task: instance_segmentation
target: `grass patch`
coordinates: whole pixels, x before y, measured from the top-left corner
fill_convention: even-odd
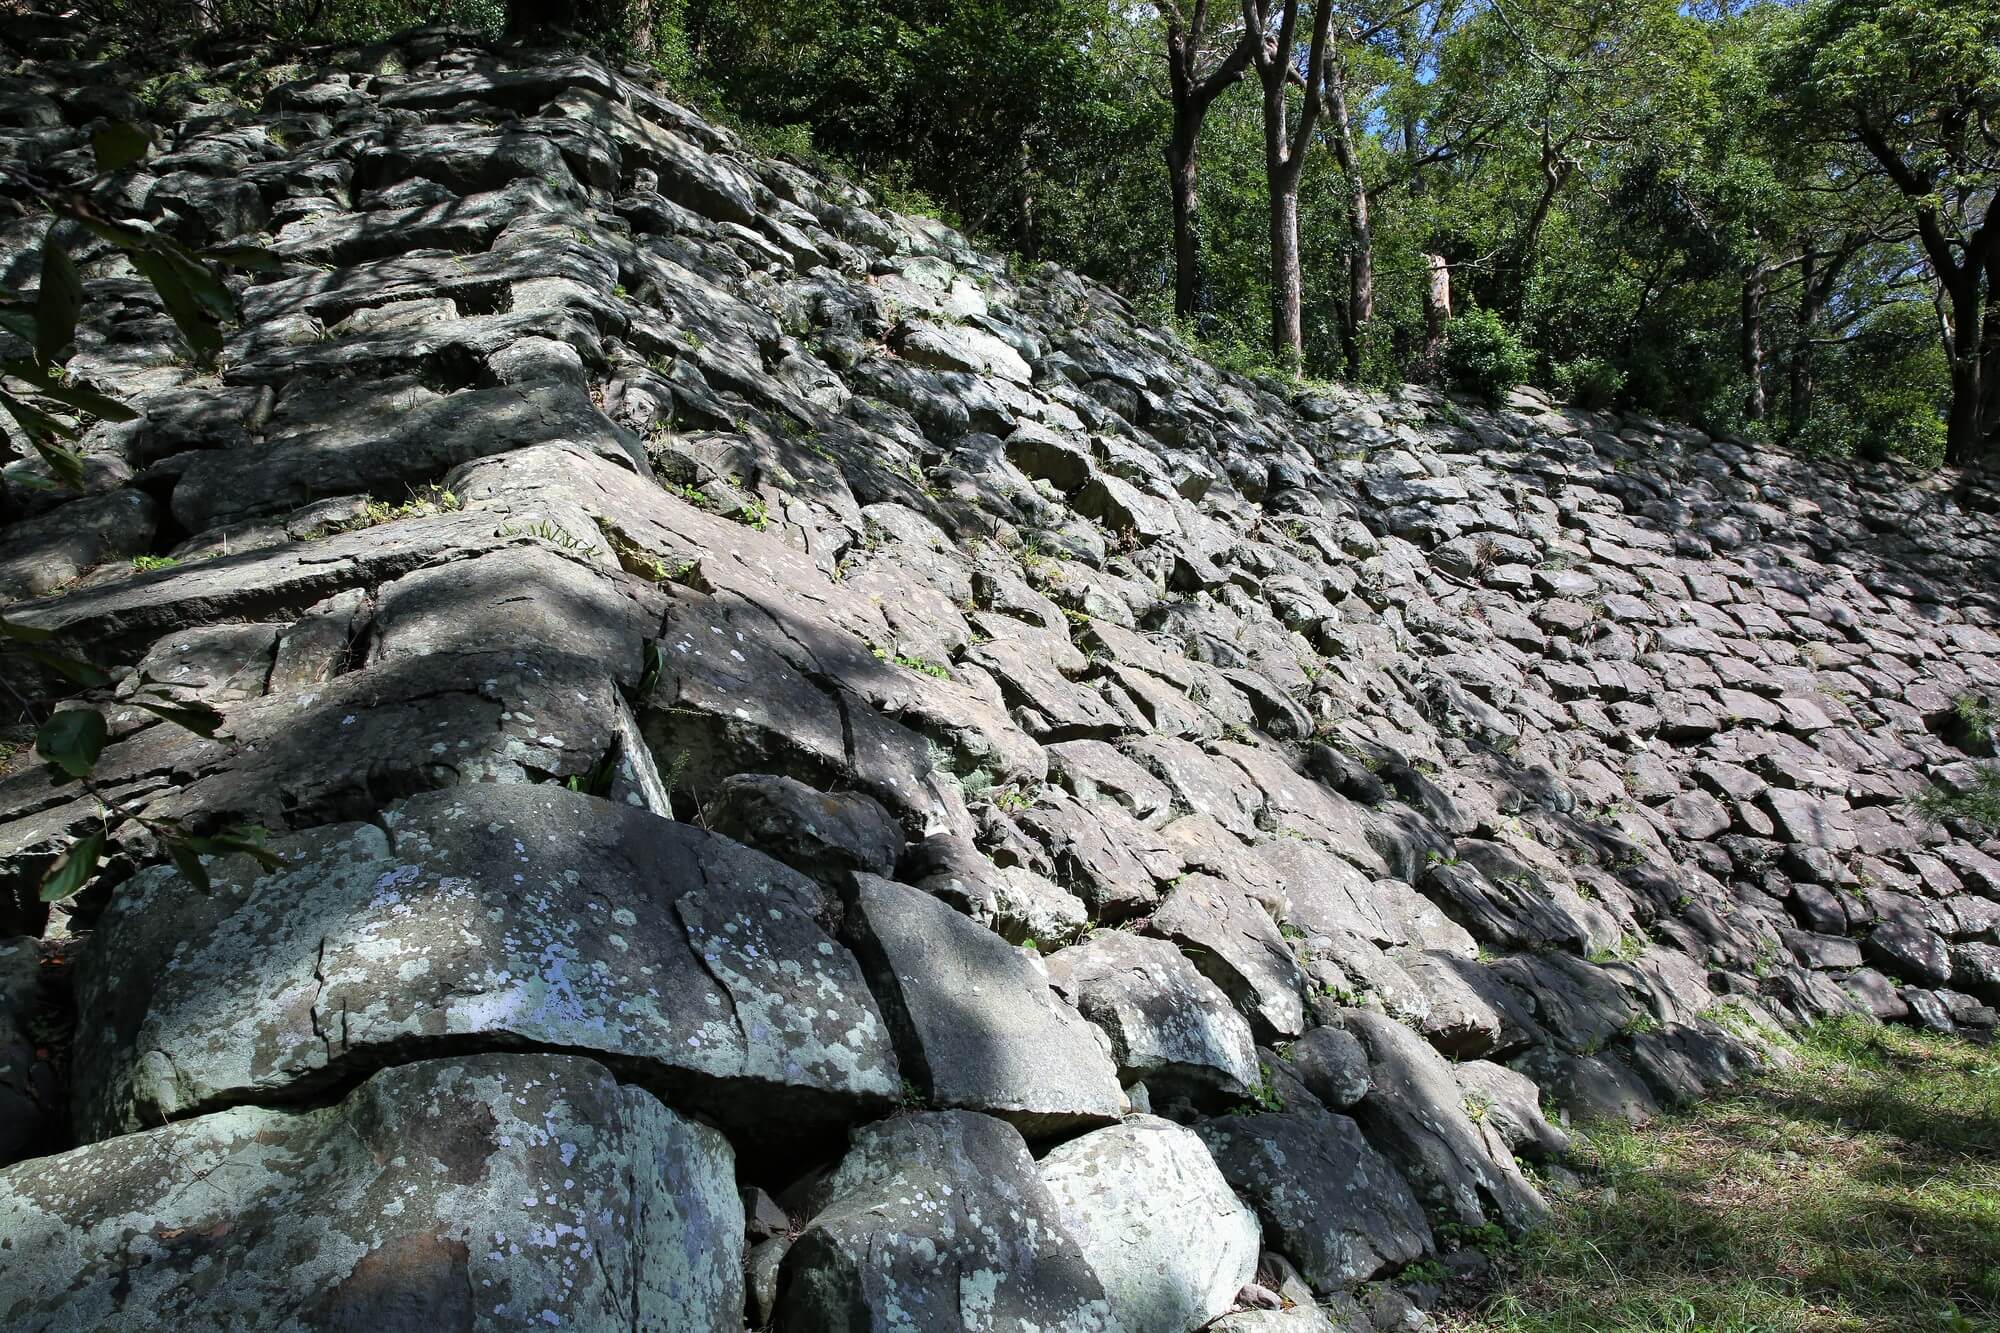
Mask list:
[[[2000,1330],[2000,1057],[1992,1048],[1854,1020],[1838,1020],[1805,1034],[1795,1063],[1705,1104],[1661,1118],[1643,1131],[1596,1126],[1581,1142],[1586,1188],[1557,1207],[1556,1221],[1506,1255],[1499,1285],[1469,1306],[1442,1311],[1441,1326],[1456,1333],[1988,1333]]]

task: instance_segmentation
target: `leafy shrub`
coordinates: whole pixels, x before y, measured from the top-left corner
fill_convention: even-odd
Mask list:
[[[1920,816],[1934,823],[1958,820],[1990,832],[2000,831],[2000,768],[1982,764],[1976,769],[1970,782],[1960,789],[1955,790],[1934,784],[1928,787],[1914,799],[1913,805]]]
[[[1607,409],[1615,403],[1625,387],[1626,377],[1624,372],[1605,359],[1594,356],[1582,356],[1559,364],[1553,370],[1554,386],[1559,397],[1579,407],[1593,411]]]
[[[1528,379],[1534,367],[1533,355],[1499,316],[1485,309],[1473,308],[1449,323],[1443,359],[1446,375],[1452,386],[1495,402]]]

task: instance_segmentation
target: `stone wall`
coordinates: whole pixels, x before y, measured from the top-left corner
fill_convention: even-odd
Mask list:
[[[1997,691],[1994,492],[1973,483],[1825,467],[1647,421],[1563,410],[1527,393],[1491,412],[1429,391],[1318,394],[1221,374],[1075,275],[1002,263],[940,224],[882,210],[861,189],[749,153],[730,132],[594,62],[427,31],[363,50],[237,53],[110,192],[191,245],[255,237],[287,261],[242,286],[245,321],[214,370],[193,366],[147,284],[89,244],[78,373],[144,411],[87,433],[88,494],[33,488],[36,463],[9,464],[0,582],[7,614],[120,667],[100,785],[116,802],[198,832],[241,821],[270,828],[283,869],[220,859],[199,893],[128,823],[101,887],[50,914],[34,893],[43,869],[98,819],[98,802],[17,753],[0,777],[0,1114],[0,1253],[0,1322],[11,1328],[1415,1329],[1433,1256],[1476,1270],[1475,1236],[1534,1225],[1576,1116],[1643,1118],[1781,1056],[1780,1029],[1856,1008],[1937,1028],[1991,1029],[2000,992],[2000,847],[1917,819],[1907,798],[1993,748],[1976,707]],[[96,118],[146,114],[140,74],[57,33],[15,42],[29,57],[0,86],[4,151],[57,177],[84,175]],[[223,733],[204,740],[128,702],[146,681],[222,710]],[[0,286],[33,287],[42,220],[0,231]]]

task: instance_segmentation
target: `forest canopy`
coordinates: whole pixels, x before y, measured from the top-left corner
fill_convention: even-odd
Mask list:
[[[553,33],[649,64],[686,98],[729,114],[761,148],[848,168],[903,205],[936,212],[1030,260],[1057,260],[1105,282],[1228,365],[1372,383],[1444,379],[1491,394],[1525,379],[1582,403],[1640,408],[1749,440],[1787,440],[1816,454],[1972,463],[2000,440],[2000,0],[1697,0],[841,0],[601,0],[577,6],[474,0],[84,0],[101,19],[133,30],[364,40],[418,22],[488,28],[533,41]]]

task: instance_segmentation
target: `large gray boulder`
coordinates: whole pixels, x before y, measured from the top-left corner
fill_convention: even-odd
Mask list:
[[[890,1329],[921,1333],[1040,1329],[1053,1333],[1106,1333],[1119,1327],[1101,1282],[1067,1228],[1018,1131],[1001,1119],[954,1110],[905,1116],[859,1128],[844,1159],[793,1212],[810,1218],[783,1260],[775,1328],[780,1333],[869,1333]]]
[[[173,494],[173,514],[189,531],[294,507],[322,497],[366,491],[395,497],[469,459],[565,440],[635,465],[637,449],[574,387],[552,384],[481,389],[439,397],[414,386],[368,386],[368,398],[300,414],[293,429],[258,447],[209,451],[191,463]]]
[[[1372,1089],[1355,1110],[1371,1138],[1401,1169],[1427,1204],[1462,1225],[1477,1226],[1488,1220],[1487,1209],[1511,1232],[1525,1231],[1547,1215],[1546,1204],[1522,1174],[1506,1147],[1481,1134],[1466,1112],[1466,1092],[1453,1076],[1451,1065],[1411,1030],[1371,1010],[1344,1010],[1341,1017],[1369,1053]]]
[[[1304,1030],[1304,976],[1288,942],[1267,910],[1243,889],[1210,875],[1190,875],[1174,888],[1152,917],[1151,929],[1192,952],[1199,968],[1231,997],[1261,1039],[1295,1037]]]
[[[1062,1144],[1042,1160],[1039,1173],[1055,1199],[1058,1212],[1103,1283],[1109,1299],[1127,1333],[1187,1333],[1232,1308],[1239,1290],[1255,1276],[1261,1231],[1253,1212],[1232,1192],[1199,1136],[1190,1130],[1153,1116],[1138,1116]]]
[[[493,1054],[409,1064],[377,1073],[333,1106],[302,1112],[244,1106],[96,1144],[0,1171],[0,1229],[8,1249],[0,1275],[0,1323],[11,1329],[116,1328],[134,1333],[281,1328],[366,1333],[561,1329],[621,1333],[634,1329],[741,1330],[743,1212],[735,1190],[733,1152],[720,1133],[683,1118],[589,1059],[541,1054]]]
[[[715,1116],[754,1143],[793,1142],[887,1108],[901,1086],[888,1032],[853,960],[814,921],[827,906],[817,885],[769,858],[702,830],[551,786],[486,785],[420,795],[386,812],[381,825],[335,825],[277,841],[285,869],[262,876],[242,857],[213,866],[214,890],[200,894],[166,866],[141,873],[113,899],[82,972],[73,1084],[81,1133],[94,1139],[230,1103],[303,1096],[381,1065],[423,1056],[455,1042],[546,1046],[602,1055],[632,1080]]]
[[[1417,1200],[1396,1168],[1370,1145],[1353,1119],[1314,1108],[1300,1108],[1207,1120],[1196,1128],[1230,1185],[1258,1212],[1268,1245],[1291,1258],[1316,1293],[1327,1294],[1381,1274],[1392,1273],[1432,1252],[1433,1237]]]
[[[35,939],[21,937],[0,940],[0,1164],[7,1164],[33,1152],[47,1151],[60,1123],[60,1084],[53,1065],[38,1048],[33,1028],[42,1000],[41,968]]]
[[[1025,1133],[1040,1135],[1116,1120],[1121,1106],[1117,1072],[1101,1038],[1054,995],[1034,959],[921,889],[868,875],[858,875],[850,922],[859,952],[890,1019],[905,1074],[932,1106],[983,1111],[1007,1119]]]
[[[1143,1080],[1154,1094],[1241,1097],[1258,1078],[1255,1047],[1248,1021],[1232,1007],[1227,996],[1171,943],[1122,931],[1104,931],[1048,957],[1047,964],[1052,987],[1109,1036],[1121,1080]]]

